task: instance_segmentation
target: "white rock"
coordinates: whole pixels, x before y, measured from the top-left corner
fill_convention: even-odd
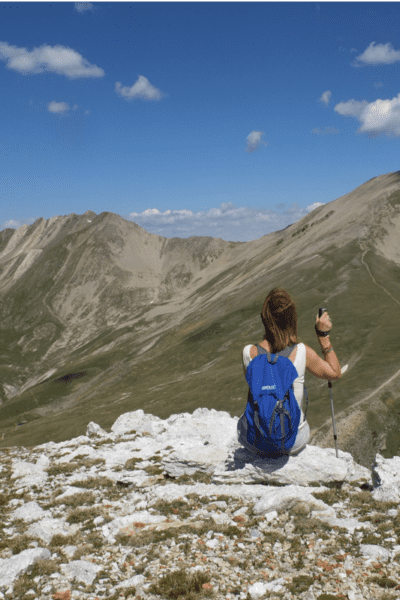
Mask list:
[[[269,512],[265,515],[266,520],[269,522],[273,521],[278,515],[278,514],[276,510],[273,510]]]
[[[156,515],[152,514],[147,511],[138,511],[122,517],[119,517],[108,523],[107,526],[111,535],[114,535],[120,530],[130,526],[135,522],[146,523],[144,524],[160,523],[165,521],[167,517],[160,515]]]
[[[165,429],[164,421],[153,415],[144,413],[143,409],[120,415],[111,428],[111,431],[118,436],[121,436],[130,431],[135,431],[138,433],[148,433],[151,435],[158,434]]]
[[[248,592],[253,600],[257,600],[261,598],[266,594],[267,588],[266,584],[262,582],[257,582],[248,588]]]
[[[328,512],[335,517],[335,511],[321,500],[314,498],[310,492],[303,487],[296,485],[289,485],[286,487],[276,488],[272,490],[267,489],[265,495],[254,505],[253,512],[256,514],[266,514],[272,511],[279,510],[280,512],[292,509],[299,502],[307,504],[310,510]]]
[[[70,559],[72,559],[77,549],[78,549],[77,546],[73,545],[68,545],[63,548],[62,547],[62,552]]]
[[[371,481],[371,473],[367,468],[357,465],[350,454],[340,451],[337,459],[333,449],[308,445],[303,451],[296,456],[284,456],[276,459],[268,458],[261,458],[240,446],[236,448],[225,462],[218,465],[213,474],[212,481],[216,483],[258,483],[263,482],[285,484],[283,485],[295,484],[308,487],[311,483],[325,483],[358,481],[362,483]]]
[[[354,518],[340,518],[336,517],[336,515],[329,511],[324,512],[322,511],[320,512],[311,512],[311,518],[315,517],[334,527],[336,526],[340,527],[345,528],[350,532],[348,533],[353,533],[355,529],[365,528],[369,530],[370,526],[368,522],[361,522]]]
[[[136,575],[120,583],[118,587],[127,587],[134,586],[136,587],[140,585],[145,581],[145,577],[142,575]]]
[[[122,442],[114,444],[112,448],[103,449],[99,449],[96,454],[96,458],[103,458],[105,461],[105,469],[111,469],[117,466],[124,466],[127,461],[132,458],[138,457],[138,452],[136,452],[137,445],[133,442]],[[137,467],[140,469],[140,466]]]
[[[348,600],[363,600],[363,596],[361,592],[360,591],[356,591],[351,590],[347,591]]]
[[[391,551],[388,550],[378,545],[360,544],[360,550],[363,555],[368,558],[375,560],[388,560],[391,556]]]
[[[89,445],[81,445],[69,452],[68,452],[57,461],[54,463],[62,464],[72,462],[74,462],[75,456],[84,455],[90,458],[96,458],[96,451]]]
[[[103,569],[103,567],[84,560],[78,560],[76,561],[71,561],[70,563],[61,565],[60,569],[69,581],[74,581],[81,582],[87,585],[91,585],[96,576],[97,572]]]
[[[97,424],[93,422],[90,422],[87,427],[86,436],[89,437],[100,437],[102,438],[109,437],[109,434],[104,430]]]
[[[214,512],[210,515],[214,522],[221,525],[226,524],[231,524],[231,519],[227,514],[223,513],[216,513]]]
[[[51,515],[50,511],[45,511],[34,501],[32,501],[23,505],[14,511],[11,519],[21,519],[27,522],[31,522],[45,517]]]
[[[400,456],[395,456],[390,459],[385,459],[377,452],[372,470],[372,475],[374,488],[372,495],[375,500],[400,502]]]
[[[285,578],[279,578],[267,583],[266,584],[266,590],[269,591],[279,592],[283,589],[284,579]]]
[[[53,536],[57,534],[68,535],[73,534],[78,527],[77,525],[69,527],[63,520],[51,518],[45,518],[33,524],[27,529],[27,534],[29,537],[38,538],[47,544],[51,542]]]
[[[24,486],[29,487],[36,485],[38,487],[42,487],[45,483],[47,479],[47,473],[45,472],[49,465],[49,459],[46,455],[41,455],[36,462],[36,464],[24,461],[12,459],[12,466],[13,474],[11,475],[11,479],[19,479],[18,485],[22,487]]]
[[[40,559],[48,559],[52,556],[49,550],[41,548],[26,549],[19,554],[7,559],[0,559],[0,588],[3,588],[12,584],[14,580],[24,573]]]

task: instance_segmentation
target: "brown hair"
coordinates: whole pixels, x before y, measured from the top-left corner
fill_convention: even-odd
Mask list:
[[[295,303],[289,294],[284,289],[273,288],[265,299],[261,314],[261,318],[265,329],[264,339],[268,341],[271,347],[271,352],[276,353],[288,347],[300,342],[297,334],[297,313]]]

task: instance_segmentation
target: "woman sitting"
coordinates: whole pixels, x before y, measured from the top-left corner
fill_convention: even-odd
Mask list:
[[[282,289],[274,288],[266,297],[261,314],[261,318],[265,329],[264,339],[259,345],[270,353],[287,356],[291,360],[297,371],[298,376],[293,383],[293,391],[301,412],[300,422],[294,445],[290,451],[290,455],[296,454],[302,450],[310,440],[310,428],[304,417],[303,402],[305,369],[318,378],[333,380],[339,379],[341,375],[341,369],[335,353],[330,343],[329,336],[317,336],[324,356],[324,360],[319,357],[314,350],[299,341],[297,334],[297,314],[294,302],[288,293]],[[257,452],[259,456],[268,456],[250,445],[247,440],[247,421],[244,413],[238,423],[238,440],[248,450]],[[258,355],[257,345],[246,345],[242,354],[244,372],[246,376],[247,365]],[[316,317],[316,330],[322,333],[331,330],[331,321],[327,312],[320,317]]]

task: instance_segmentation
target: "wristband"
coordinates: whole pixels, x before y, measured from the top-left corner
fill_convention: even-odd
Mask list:
[[[315,329],[318,336],[323,337],[324,337],[328,336],[331,330],[327,331],[328,332],[323,332],[317,329],[317,327],[315,324]]]

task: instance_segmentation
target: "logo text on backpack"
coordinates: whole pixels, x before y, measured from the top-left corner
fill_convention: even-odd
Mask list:
[[[265,390],[272,390],[276,389],[276,386],[275,385],[271,385],[269,386],[262,386],[262,388],[260,389]]]

